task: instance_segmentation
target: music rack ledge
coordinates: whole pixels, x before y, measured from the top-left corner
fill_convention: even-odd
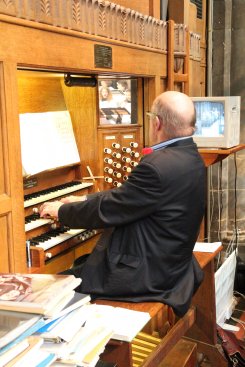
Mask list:
[[[245,149],[245,144],[241,144],[227,149],[215,148],[199,148],[198,150],[202,157],[204,161],[206,167],[221,161],[230,155],[235,153],[241,150]]]

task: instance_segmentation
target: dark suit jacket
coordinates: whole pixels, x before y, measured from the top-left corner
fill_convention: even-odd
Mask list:
[[[90,294],[95,298],[111,299],[136,302],[151,301],[161,302],[172,306],[176,314],[181,316],[188,310],[192,296],[202,280],[203,274],[193,255],[193,248],[197,239],[205,205],[205,168],[192,137],[185,140],[180,140],[163,149],[155,151],[143,157],[140,163],[121,187],[103,192],[90,194],[85,202],[65,204],[59,209],[59,220],[72,228],[108,228],[82,268],[74,269],[74,275],[82,277],[81,291]]]

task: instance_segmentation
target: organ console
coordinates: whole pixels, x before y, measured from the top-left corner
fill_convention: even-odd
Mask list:
[[[32,162],[33,172],[29,176],[25,166],[22,161],[25,175],[23,182],[24,186],[24,200],[25,238],[28,258],[27,263],[31,271],[42,272],[59,272],[70,267],[76,258],[91,251],[97,241],[100,231],[92,231],[85,228],[77,229],[62,227],[56,218],[39,218],[38,208],[43,202],[55,200],[71,195],[86,195],[99,189],[104,190],[119,187],[125,182],[139,160],[143,142],[142,127],[136,120],[133,124],[119,124],[115,126],[103,126],[98,123],[99,117],[95,108],[94,114],[87,118],[88,103],[95,105],[98,101],[95,89],[86,87],[68,88],[63,84],[60,76],[44,72],[38,74],[34,71],[19,71],[19,109],[23,119],[21,127],[28,134],[28,128],[25,124],[25,114],[37,114],[45,118],[46,112],[53,111],[68,111],[70,115],[75,138],[75,143],[77,147],[81,161],[73,164],[52,169],[48,163],[48,170],[44,171],[36,169],[35,165],[41,164],[43,154]],[[65,149],[69,137],[64,130],[63,123],[58,124],[59,133],[64,135],[64,144],[59,147],[59,155],[69,156],[69,149]],[[39,121],[39,128],[38,133],[43,136],[43,146],[46,146],[46,140],[49,140],[50,129],[44,130],[44,124]],[[91,180],[82,179],[87,178],[84,169],[88,163],[97,177],[101,177],[102,181],[96,181],[90,174]],[[32,160],[32,152],[30,148],[25,156]],[[33,145],[34,152],[42,150],[42,146],[36,149],[35,145]],[[52,158],[51,153],[45,156],[47,160]],[[79,109],[74,108],[78,102],[79,100]],[[50,151],[55,152],[51,143]],[[28,119],[28,125],[32,129],[31,123]],[[93,134],[97,131],[97,140]],[[22,151],[26,154],[26,146]],[[28,136],[23,142],[28,142]],[[39,134],[34,138],[38,140]]]
[[[71,194],[76,195],[84,195],[92,191],[94,186],[92,182],[84,182],[77,180],[70,181],[44,189],[38,190],[38,187],[32,188],[32,190],[28,189],[28,193],[24,194],[25,226],[26,240],[29,251],[29,258],[27,260],[31,268],[45,269],[45,267],[51,260],[59,258],[63,254],[83,246],[83,243],[96,236],[99,232],[95,230],[79,229],[72,229],[68,227],[61,226],[58,221],[53,218],[40,218],[38,211],[38,205],[46,201],[48,201],[62,198]],[[61,260],[59,272],[68,266]],[[45,185],[46,179],[41,181],[41,186]]]
[[[47,201],[72,193],[77,192],[85,188],[90,187],[94,184],[90,183],[85,183],[78,181],[73,181],[64,184],[58,185],[57,186],[29,194],[25,195],[24,198],[24,208],[25,208]]]

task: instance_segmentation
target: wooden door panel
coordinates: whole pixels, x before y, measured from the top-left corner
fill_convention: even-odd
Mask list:
[[[8,245],[7,225],[7,216],[5,215],[0,217],[0,249],[1,253],[0,260],[0,271],[3,272],[8,272],[9,270],[9,264]]]
[[[1,249],[0,272],[12,272],[17,271],[24,272],[26,269],[26,258],[24,234],[23,207],[23,187],[22,178],[19,127],[18,115],[16,74],[17,64],[10,62],[0,62],[0,174],[0,233]]]

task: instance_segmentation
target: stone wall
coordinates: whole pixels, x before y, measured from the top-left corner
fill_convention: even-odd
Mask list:
[[[245,52],[245,24],[244,20],[245,8],[245,0],[213,0],[213,31],[211,93],[213,96],[232,95],[241,95],[241,135],[240,142],[245,145],[245,68],[244,64]],[[209,214],[210,218],[210,241],[222,240],[225,243],[229,244],[233,240],[237,241],[239,246],[239,254],[245,262],[245,150],[243,150],[215,165],[209,170],[210,184]]]

